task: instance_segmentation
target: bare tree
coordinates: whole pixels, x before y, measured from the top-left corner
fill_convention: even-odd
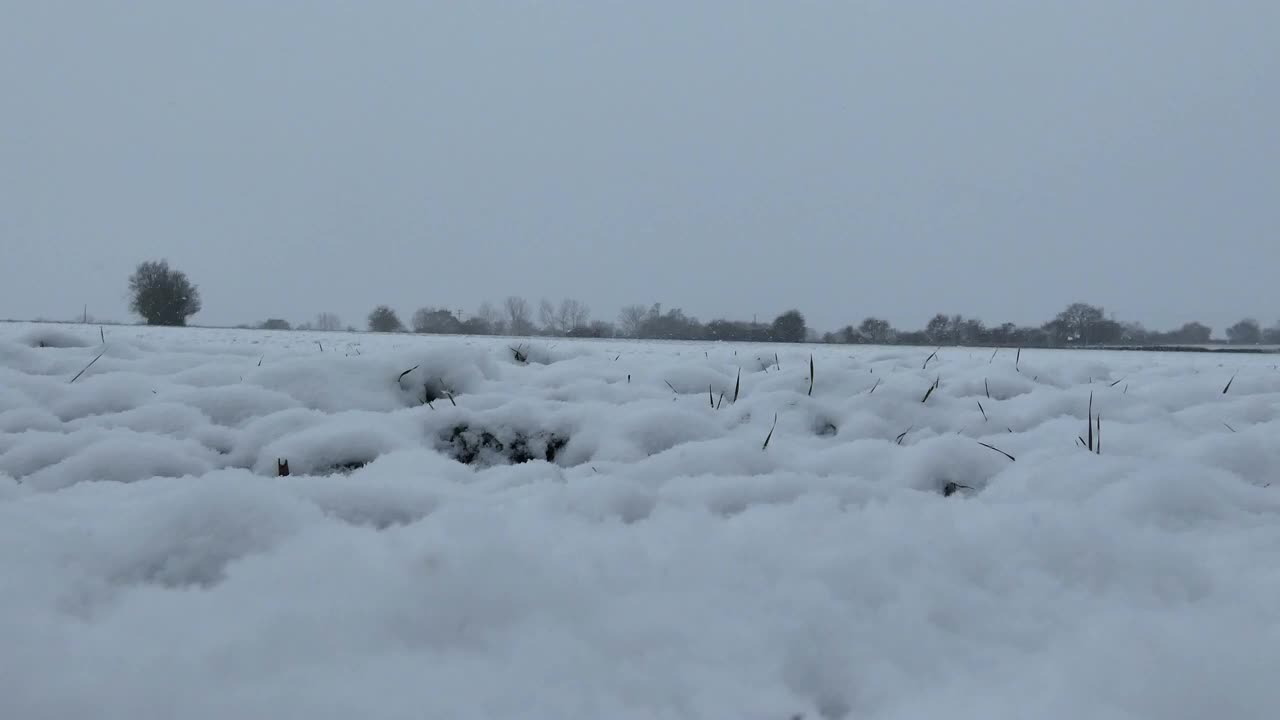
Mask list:
[[[482,326],[487,328],[488,332],[499,335],[505,333],[505,320],[503,314],[496,309],[490,302],[486,301],[479,306],[473,318],[479,321]]]
[[[587,328],[589,324],[590,314],[589,306],[575,299],[563,299],[558,307],[552,305],[549,301],[544,299],[540,302],[539,314],[545,330],[551,334],[563,336],[572,334],[576,331]]]
[[[867,343],[884,344],[891,342],[893,338],[893,329],[888,321],[872,317],[868,317],[859,325],[858,332]],[[854,334],[851,327],[848,334],[851,339],[845,342],[850,342]]]
[[[619,331],[623,336],[632,338],[639,337],[640,333],[649,314],[649,309],[642,305],[629,305],[621,309],[619,316]]]
[[[539,318],[543,328],[547,332],[554,335],[564,335],[563,331],[558,322],[558,318],[553,304],[545,298],[540,301],[539,308]]]
[[[317,315],[314,325],[315,329],[323,331],[337,331],[341,329],[341,321],[335,313],[323,312]]]
[[[515,296],[509,296],[504,302],[504,311],[507,330],[510,334],[520,336],[532,334],[535,328],[531,319],[531,312],[527,299]]]

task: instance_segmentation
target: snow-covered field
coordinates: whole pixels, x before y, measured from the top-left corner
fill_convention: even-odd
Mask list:
[[[529,340],[512,352],[511,340],[107,327],[104,356],[71,382],[103,349],[96,327],[0,324],[0,718],[156,718],[694,718],[772,720],[831,718],[1271,718],[1280,716],[1280,380],[1276,356],[1026,351],[948,349],[897,348],[778,346]],[[1101,419],[1101,455],[1081,448],[1090,396]],[[277,478],[277,459],[287,459],[292,475]],[[947,482],[969,487],[944,497]]]

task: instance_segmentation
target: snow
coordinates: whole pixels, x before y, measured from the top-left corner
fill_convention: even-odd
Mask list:
[[[69,381],[103,350],[97,327],[0,324],[0,716],[7,718],[754,718],[1271,718],[1280,712],[1280,562],[1280,373],[1275,356],[1083,351],[1023,351],[944,348],[924,366],[931,349],[503,339],[107,327],[105,354],[74,383]],[[1101,419],[1101,455],[1082,449],[1090,392]],[[947,482],[968,486],[944,497]],[[292,475],[275,477],[282,458]]]

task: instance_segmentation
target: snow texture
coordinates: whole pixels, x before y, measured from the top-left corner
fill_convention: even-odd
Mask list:
[[[307,718],[744,718],[748,719],[933,718],[1274,718],[1280,708],[1280,473],[1280,373],[1275,356],[1037,351],[896,348],[496,339],[111,327],[58,327],[0,324],[0,718]],[[1101,414],[1101,453],[1088,451],[1087,415]]]

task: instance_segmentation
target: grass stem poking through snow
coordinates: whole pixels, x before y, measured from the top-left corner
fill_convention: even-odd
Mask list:
[[[1111,383],[1110,383],[1109,387],[1114,387],[1124,380],[1125,378],[1123,377]]]
[[[104,328],[100,325],[100,338],[101,342],[105,345],[105,332]]]
[[[902,445],[903,442],[908,434],[912,430],[914,426],[910,426],[909,428],[898,435],[895,439],[895,445]]]
[[[741,374],[741,368],[739,368],[737,373],[737,377],[735,383],[734,393],[732,403],[735,404],[738,400],[740,390]]]
[[[1091,392],[1089,397],[1088,408],[1087,431],[1088,436],[1087,449],[1092,452],[1094,450],[1093,433],[1093,413],[1092,409],[1093,399],[1093,393]]]
[[[80,377],[104,355],[106,351],[105,349],[101,352],[92,360],[79,372],[69,381],[69,385],[73,383]]]
[[[321,352],[324,352],[324,348],[322,343],[319,341],[315,341],[318,346]]]
[[[981,412],[985,422],[990,421],[980,401],[977,401],[977,404]]]
[[[922,404],[927,402],[932,393],[940,386],[940,375],[935,381],[928,389],[924,395],[921,401]]]
[[[984,442],[978,441],[978,444],[989,449],[999,453],[1005,456],[1011,461],[1016,461],[1016,458],[1010,454],[991,445]]]
[[[522,364],[528,363],[528,356],[524,349],[523,344],[515,347],[509,347],[516,361]]]
[[[420,367],[420,365],[416,365],[411,368],[404,371],[399,375],[397,379],[397,383],[401,382],[405,376],[412,372]]]
[[[993,353],[989,361],[990,365],[994,360],[996,356],[999,351],[999,348],[996,348],[993,352]]]
[[[1020,373],[1020,358],[1022,349],[1020,346],[1017,350],[1015,360],[1015,371]]]
[[[766,450],[770,442],[778,421],[778,417],[777,413],[775,413],[772,426],[762,446],[762,450]]]
[[[814,387],[814,358],[811,353],[810,360],[810,378],[810,384],[808,392],[808,396],[812,396],[813,391]]]
[[[948,481],[943,488],[943,493],[944,497],[949,497],[957,493],[961,489],[975,489],[970,486],[954,482],[955,481]]]
[[[868,392],[869,395],[874,393],[874,392],[881,382],[881,378],[877,378],[875,383],[872,387]]]
[[[663,380],[665,383],[673,392],[674,393],[678,395],[679,393],[673,385],[668,381]]]
[[[1101,453],[1101,417],[1100,411],[1096,417],[1096,444],[1095,451],[1099,456]]]
[[[781,368],[780,365],[780,361],[777,353],[775,353],[775,365],[778,370],[782,369]]]
[[[257,364],[258,367],[261,367],[263,363],[265,357],[265,353],[261,355],[259,360]]]
[[[941,347],[934,351],[931,355],[927,357],[922,366],[922,370],[927,369],[927,365],[928,365],[930,361],[936,358]]]
[[[723,401],[725,397],[725,393],[723,390],[718,401],[715,405],[715,409],[718,410],[722,407]]]
[[[1227,394],[1235,379],[1238,374],[1238,372],[1232,376],[1224,388],[1221,394]]]
[[[989,380],[984,378],[984,388],[987,399],[991,399],[989,387]]]
[[[1233,433],[1237,432],[1232,426],[1225,422],[1221,423],[1230,431]]]
[[[708,391],[710,408],[715,409],[715,398],[712,384],[709,384]]]

